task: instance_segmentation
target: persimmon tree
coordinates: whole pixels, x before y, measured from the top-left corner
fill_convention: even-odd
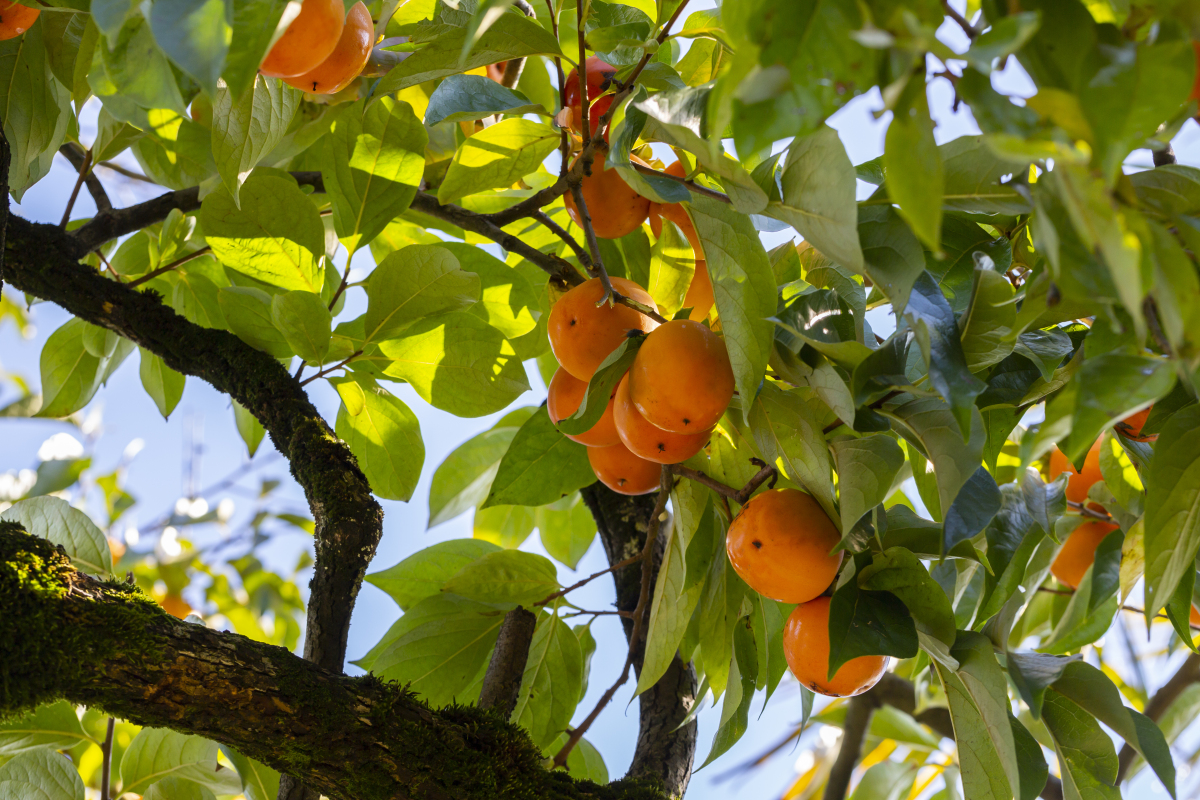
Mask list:
[[[710,762],[752,729],[751,705],[795,671],[807,722],[817,692],[846,695],[821,713],[844,734],[795,791],[845,798],[867,743],[891,738],[901,723],[926,745],[903,759],[873,758],[855,796],[891,797],[960,786],[968,798],[1113,797],[1143,763],[1174,794],[1171,706],[1200,676],[1196,654],[1151,697],[1116,683],[1096,644],[1131,607],[1190,650],[1200,531],[1200,170],[1176,164],[1169,141],[1196,113],[1200,13],[1192,2],[849,0],[725,0],[718,10],[689,10],[686,0],[378,0],[372,4],[268,0],[23,0],[0,7],[1,275],[13,315],[22,296],[56,303],[72,315],[43,348],[40,398],[5,410],[62,419],[83,409],[135,349],[145,390],[167,416],[191,375],[228,395],[250,451],[268,434],[309,501],[316,553],[301,656],[296,654],[298,596],[275,588],[276,635],[248,622],[235,633],[172,617],[147,595],[155,582],[113,551],[97,523],[57,496],[79,473],[32,485],[0,517],[0,795],[82,799],[85,779],[101,796],[299,798],[678,797],[686,791],[697,747],[695,714],[705,698],[722,706]],[[476,538],[439,543],[395,565],[372,564],[384,517],[376,498],[409,501],[423,469],[432,469],[431,522],[473,512]],[[613,783],[585,733],[626,681],[636,685],[640,726],[630,773]],[[437,465],[426,465],[417,415],[387,387],[399,383],[457,417],[506,416]],[[405,614],[361,661],[366,677],[343,675],[348,625],[364,577],[391,594]],[[855,98],[875,91],[890,121],[881,158],[854,166],[828,119]],[[571,592],[593,580],[613,580],[629,651],[600,654]],[[60,225],[38,224],[8,211],[62,153],[79,174]],[[926,89],[947,81],[982,133],[938,143]],[[517,549],[536,527],[552,556],[571,567],[598,536],[610,568],[564,588],[549,559]],[[593,657],[625,663],[617,681],[573,728]],[[154,200],[116,208],[104,184],[131,175],[164,188]],[[526,391],[531,360],[552,390],[549,407],[509,407]],[[322,419],[306,392],[323,380],[342,398],[335,420]],[[93,96],[101,104],[95,137],[80,137],[79,113]],[[1028,97],[1003,95],[999,71],[1028,78]],[[353,281],[348,260],[363,249],[374,267]],[[242,581],[271,582],[256,561],[241,561]],[[107,523],[128,506],[112,478]],[[129,150],[142,171],[100,168]],[[72,213],[81,190],[96,201],[90,220]],[[1131,152],[1152,150],[1154,169],[1128,167]],[[114,719],[133,737],[115,758]],[[95,740],[103,768],[80,766]],[[760,232],[793,236],[768,251]]]

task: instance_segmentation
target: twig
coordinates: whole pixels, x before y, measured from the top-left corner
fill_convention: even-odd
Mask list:
[[[114,737],[115,719],[110,716],[107,721],[106,737],[101,746],[102,754],[102,771],[100,791],[100,800],[109,800],[111,779],[112,750]]]
[[[942,4],[947,16],[954,20],[969,38],[973,40],[979,36],[980,32],[963,16],[951,6],[949,0],[942,0]]]
[[[861,756],[872,716],[880,704],[876,697],[868,693],[850,698],[847,705],[842,737],[837,756],[832,766],[823,796],[823,800],[843,800],[846,796],[851,778]]]
[[[92,156],[91,150],[87,150],[84,155],[82,162],[78,167],[78,173],[77,178],[68,199],[59,227],[65,229],[70,219],[70,216],[85,178],[89,173]]]
[[[132,289],[161,275],[171,271],[212,251],[210,246],[205,246],[195,251],[181,257],[170,263],[136,279],[125,284]]]
[[[570,136],[567,130],[563,129],[560,134],[560,155],[561,159],[559,181],[563,182],[570,167],[570,157],[571,143]],[[566,78],[562,68],[561,58],[554,56],[553,61],[557,76],[557,84],[559,91],[559,107],[560,111],[566,108]],[[554,0],[545,0],[549,11],[553,37],[556,42],[559,38],[559,31],[558,20],[554,5]]]
[[[1076,594],[1075,590],[1070,590],[1056,589],[1042,586],[1037,588],[1039,592],[1063,596],[1070,596]],[[1120,610],[1136,614],[1145,617],[1145,609],[1124,604],[1118,607]],[[1169,620],[1169,617],[1164,613],[1160,612],[1155,615],[1155,619]],[[1200,629],[1200,625],[1188,624],[1191,629]]]
[[[598,242],[587,206],[582,191],[582,185],[578,183],[571,183],[570,189],[574,200],[591,254],[591,263],[588,267],[588,272],[592,277],[599,278],[605,291],[601,299],[596,303],[597,307],[606,304],[612,306],[615,302],[615,292],[602,262]]]
[[[585,151],[589,148],[591,141],[591,131],[589,123],[590,105],[589,89],[587,77],[587,52],[584,27],[584,3],[580,1],[577,5],[577,34],[579,58],[577,72],[580,95],[581,111],[581,134]],[[590,172],[590,157],[584,167],[585,172]]]
[[[332,311],[338,300],[347,288],[349,284],[350,264],[348,259],[346,266],[345,271],[341,278],[339,285],[328,305],[328,310]]]
[[[324,369],[312,376],[300,382],[300,386],[303,386],[345,366],[345,365],[362,354],[363,350],[356,350],[350,356],[338,363],[330,367]]]
[[[1114,517],[1104,512],[1097,511],[1083,504],[1068,500],[1066,504],[1073,510],[1078,511],[1081,516],[1112,523]]]
[[[93,251],[98,258],[104,265],[106,269],[118,283],[124,283],[124,281],[118,273],[113,268],[111,264],[100,249]]]
[[[690,179],[673,175],[660,171],[648,166],[636,163],[632,163],[634,170],[644,175],[664,178],[678,183],[684,186],[694,193],[702,195],[728,204],[732,202],[728,195],[701,185]]]
[[[97,166],[103,167],[133,180],[157,186],[160,184],[143,174],[128,169],[120,165],[110,161],[100,161]]]
[[[85,151],[78,145],[74,143],[65,143],[59,151],[83,177],[84,183],[93,199],[98,212],[108,211],[112,209],[112,204],[102,184],[91,168],[91,158],[90,151]],[[90,166],[84,169],[85,155]]]
[[[1156,301],[1152,296],[1147,295],[1143,303],[1143,312],[1150,330],[1156,342],[1164,354],[1170,358],[1174,357],[1173,349],[1164,332],[1160,323]]]
[[[544,212],[539,209],[532,214],[531,218],[540,223],[561,239],[569,246],[579,259],[581,264],[591,273],[593,265],[590,255],[571,235]]]
[[[643,560],[645,554],[640,554],[621,561],[605,569],[595,573],[584,579],[568,587],[552,594],[534,604],[536,606],[542,606],[579,588],[598,578],[629,565]]]
[[[651,516],[646,540],[641,554],[642,568],[640,593],[638,603],[633,612],[633,629],[629,637],[629,648],[625,663],[617,680],[603,695],[593,710],[578,727],[571,731],[568,740],[554,758],[554,767],[563,768],[571,751],[602,711],[611,701],[618,689],[627,681],[648,612],[653,562],[651,554],[665,515],[666,503],[674,484],[670,466],[663,465],[659,494]]]
[[[673,465],[669,468],[673,473],[681,477],[685,477],[698,482],[717,492],[724,497],[731,499],[744,506],[752,494],[764,483],[770,480],[770,486],[773,487],[778,476],[778,472],[776,468],[756,458],[751,458],[750,462],[760,467],[759,472],[749,480],[742,489],[736,489],[716,480],[701,472],[678,464]]]
[[[1188,686],[1200,682],[1200,655],[1192,654],[1188,655],[1181,668],[1147,701],[1143,713],[1156,723]],[[1116,783],[1118,786],[1124,779],[1137,754],[1127,742],[1119,752],[1119,764]]]

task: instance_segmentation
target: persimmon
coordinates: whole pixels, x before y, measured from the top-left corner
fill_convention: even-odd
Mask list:
[[[621,442],[634,454],[647,460],[662,464],[675,464],[686,460],[702,450],[709,440],[712,430],[708,429],[695,434],[683,434],[666,431],[647,422],[632,404],[628,387],[628,376],[622,378],[615,395],[614,416],[615,426]]]
[[[1119,526],[1101,521],[1094,521],[1083,524],[1072,532],[1062,546],[1051,565],[1051,572],[1061,583],[1077,589],[1088,568],[1093,564],[1097,547],[1106,536]]]
[[[829,660],[829,614],[830,598],[819,597],[796,607],[788,618],[783,635],[784,655],[790,669],[803,686],[815,692],[829,697],[851,697],[861,694],[874,686],[886,671],[889,660],[887,656],[863,656],[852,659],[838,668],[831,679],[828,674]]]
[[[323,61],[310,71],[295,77],[285,77],[284,82],[294,87],[313,94],[334,94],[342,90],[361,73],[370,55],[374,37],[374,28],[370,13],[364,3],[358,2],[351,8],[346,17],[341,34],[332,52]]]
[[[643,417],[653,425],[677,433],[689,433],[710,428],[721,418],[733,394],[735,382],[724,340],[700,322],[689,320],[673,320],[656,328],[641,346],[629,373],[630,393],[634,404]]]
[[[1190,625],[1195,626],[1200,626],[1200,610],[1193,604],[1190,609],[1189,620]]]
[[[726,547],[730,562],[740,577],[759,594],[785,603],[805,603],[821,595],[835,579],[843,558],[843,552],[831,553],[841,538],[838,530],[813,497],[796,489],[782,488],[764,492],[752,498],[735,516],[728,529]]]
[[[38,9],[18,4],[12,0],[0,0],[0,40],[13,39],[27,31],[34,23],[42,12]]]
[[[1065,472],[1069,474],[1066,490],[1066,496],[1069,501],[1076,503],[1086,503],[1090,487],[1102,479],[1099,461],[1101,443],[1098,439],[1086,454],[1082,472],[1075,471],[1074,466],[1062,451],[1056,448],[1051,454],[1049,466],[1049,479],[1053,480]]]
[[[160,604],[168,613],[178,618],[183,619],[193,612],[191,606],[178,594],[172,593],[168,593],[163,599]]]
[[[629,187],[617,170],[606,168],[604,155],[598,152],[592,166],[592,174],[583,178],[581,189],[591,220],[593,229],[598,237],[609,239],[619,238],[637,230],[646,219],[649,211],[650,201]],[[564,194],[564,203],[573,220],[582,227],[582,222],[572,192]],[[646,163],[631,155],[631,162],[641,164]]]
[[[1127,438],[1139,441],[1147,441],[1157,438],[1157,435],[1142,436],[1141,432],[1148,418],[1153,407],[1151,406],[1127,417],[1116,423],[1115,427],[1121,434]]]
[[[486,77],[499,84],[502,84],[505,71],[507,65],[507,61],[503,61],[492,64],[486,66]]]
[[[260,66],[261,73],[270,77],[291,77],[303,75],[316,68],[333,52],[339,41],[344,25],[346,16],[342,0],[304,0],[299,15],[293,20],[280,38],[272,47]]]
[[[596,56],[591,56],[585,60],[585,69],[589,106],[589,122],[594,136],[596,128],[596,120],[606,112],[611,104],[612,98],[608,97],[603,107],[597,108],[597,99],[609,88],[616,73],[616,68]],[[566,78],[565,105],[572,110],[571,128],[578,133],[582,132],[582,101],[578,70],[573,68]]]
[[[625,340],[631,331],[650,332],[658,326],[657,322],[635,310],[621,304],[596,306],[605,292],[598,277],[570,289],[552,306],[548,321],[548,335],[553,352],[562,368],[580,381],[589,382],[603,360]],[[626,279],[614,277],[610,281],[617,292],[657,310],[653,300],[647,292],[635,283]]]
[[[598,479],[613,491],[626,495],[640,495],[653,491],[659,487],[661,476],[661,466],[653,462],[640,458],[631,452],[621,443],[607,447],[592,447],[587,449],[589,462]]]
[[[548,388],[547,409],[551,420],[557,425],[559,421],[574,414],[582,402],[587,390],[588,383],[575,378],[566,370],[560,367],[555,373]],[[610,397],[605,411],[595,426],[581,434],[564,434],[568,438],[589,447],[605,447],[620,443],[620,439],[614,421],[614,397]]]

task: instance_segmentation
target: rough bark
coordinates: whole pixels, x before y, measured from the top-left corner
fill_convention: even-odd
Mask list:
[[[603,787],[543,768],[541,755],[523,730],[493,712],[459,705],[433,711],[403,687],[371,677],[352,678],[333,673],[280,648],[174,619],[132,585],[114,581],[100,582],[74,569],[62,551],[8,523],[0,523],[0,660],[0,717],[62,698],[138,723],[208,737],[291,775],[334,800],[469,800],[498,798],[628,800],[665,800],[666,795],[650,780],[624,780]]]
[[[75,238],[54,226],[34,224],[13,215],[9,220],[5,253],[7,279],[15,288],[57,304],[81,319],[114,331],[163,358],[165,364],[182,373],[199,377],[245,406],[264,426],[277,449],[289,460],[291,471],[305,493],[316,524],[316,566],[312,580],[304,656],[328,669],[341,671],[350,618],[360,584],[382,533],[382,512],[349,449],[339,441],[299,386],[276,360],[244,343],[231,333],[203,328],[179,317],[152,292],[134,291],[78,262],[81,247]],[[111,236],[120,225],[103,227]]]
[[[654,686],[639,696],[639,733],[634,757],[627,776],[653,778],[661,782],[672,797],[682,796],[690,780],[696,749],[697,725],[694,720],[679,728],[696,699],[697,680],[692,666],[683,662],[677,655],[664,675]],[[650,515],[655,503],[655,494],[632,497],[620,495],[597,483],[582,490],[583,499],[596,520],[600,537],[611,565],[639,554],[644,546]],[[636,608],[640,592],[641,564],[635,563],[613,572],[619,610],[632,611]],[[664,553],[667,535],[659,535],[653,554],[653,568],[656,575]],[[635,649],[633,667],[640,674],[644,651],[644,640]],[[632,633],[633,621],[628,618],[622,618],[627,638]]]
[[[536,626],[537,616],[532,612],[519,606],[506,614],[500,628],[496,644],[483,680],[478,704],[480,708],[494,710],[503,717],[510,718],[516,707],[530,647]]]

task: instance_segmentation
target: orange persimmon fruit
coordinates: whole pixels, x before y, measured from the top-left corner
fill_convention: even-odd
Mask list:
[[[312,94],[332,95],[342,90],[361,73],[370,55],[374,37],[374,28],[370,13],[364,3],[358,2],[348,12],[341,34],[333,50],[328,57],[310,71],[298,76],[283,78],[285,83]]]
[[[638,229],[647,218],[650,201],[636,192],[626,183],[617,170],[606,168],[604,152],[597,152],[592,167],[592,174],[583,178],[581,188],[594,231],[599,238],[617,239]],[[564,194],[564,203],[574,222],[582,227],[582,220],[572,193]],[[631,162],[642,164],[646,163],[631,155]]]
[[[1049,479],[1053,480],[1065,472],[1069,475],[1066,491],[1066,496],[1069,501],[1076,503],[1086,503],[1090,487],[1103,479],[1099,464],[1101,441],[1097,440],[1086,455],[1082,471],[1076,471],[1074,466],[1062,451],[1056,448],[1051,453],[1049,465]]]
[[[622,443],[634,454],[644,459],[662,464],[676,464],[684,461],[702,450],[709,440],[712,432],[711,428],[695,433],[680,434],[667,431],[657,427],[645,420],[632,403],[628,387],[628,376],[624,376],[618,386],[614,403],[614,417],[615,427]]]
[[[1086,571],[1094,562],[1096,549],[1102,540],[1119,526],[1101,521],[1090,521],[1076,528],[1067,538],[1051,565],[1051,573],[1062,583],[1073,588],[1077,589]]]
[[[627,338],[630,332],[650,332],[658,326],[657,322],[635,310],[621,304],[596,306],[603,296],[604,290],[599,278],[593,278],[569,290],[551,308],[548,321],[548,335],[552,350],[561,367],[580,381],[589,382],[602,361]],[[617,292],[657,310],[653,300],[647,292],[635,283],[626,279],[613,277],[611,283]]]
[[[829,614],[830,598],[819,597],[797,606],[788,619],[784,630],[783,641],[784,655],[790,669],[803,686],[819,694],[834,697],[852,697],[867,691],[877,683],[886,671],[889,660],[887,656],[862,656],[849,660],[836,671],[831,679],[828,674],[829,658]]]
[[[555,373],[548,388],[547,410],[551,420],[557,425],[559,421],[574,414],[582,402],[587,391],[588,383],[577,379],[566,370],[560,367]],[[621,441],[614,422],[614,397],[610,397],[608,404],[599,421],[591,429],[581,434],[564,434],[568,438],[589,447],[603,447],[615,445]]]
[[[676,433],[692,433],[710,428],[717,423],[730,401],[736,384],[724,340],[703,324],[692,320],[672,320],[653,330],[639,350],[629,374],[629,389],[633,403],[644,418],[653,425]]]
[[[317,67],[333,52],[338,43],[344,26],[346,14],[342,0],[304,0],[299,14],[272,47],[260,66],[260,73],[270,77],[291,77],[303,75]]]
[[[39,9],[17,4],[11,0],[0,0],[0,40],[13,39],[27,31],[35,22],[41,13]]]
[[[641,495],[658,489],[661,479],[661,466],[636,456],[621,443],[607,447],[592,447],[587,449],[589,462],[598,479],[613,491],[626,495]]]

